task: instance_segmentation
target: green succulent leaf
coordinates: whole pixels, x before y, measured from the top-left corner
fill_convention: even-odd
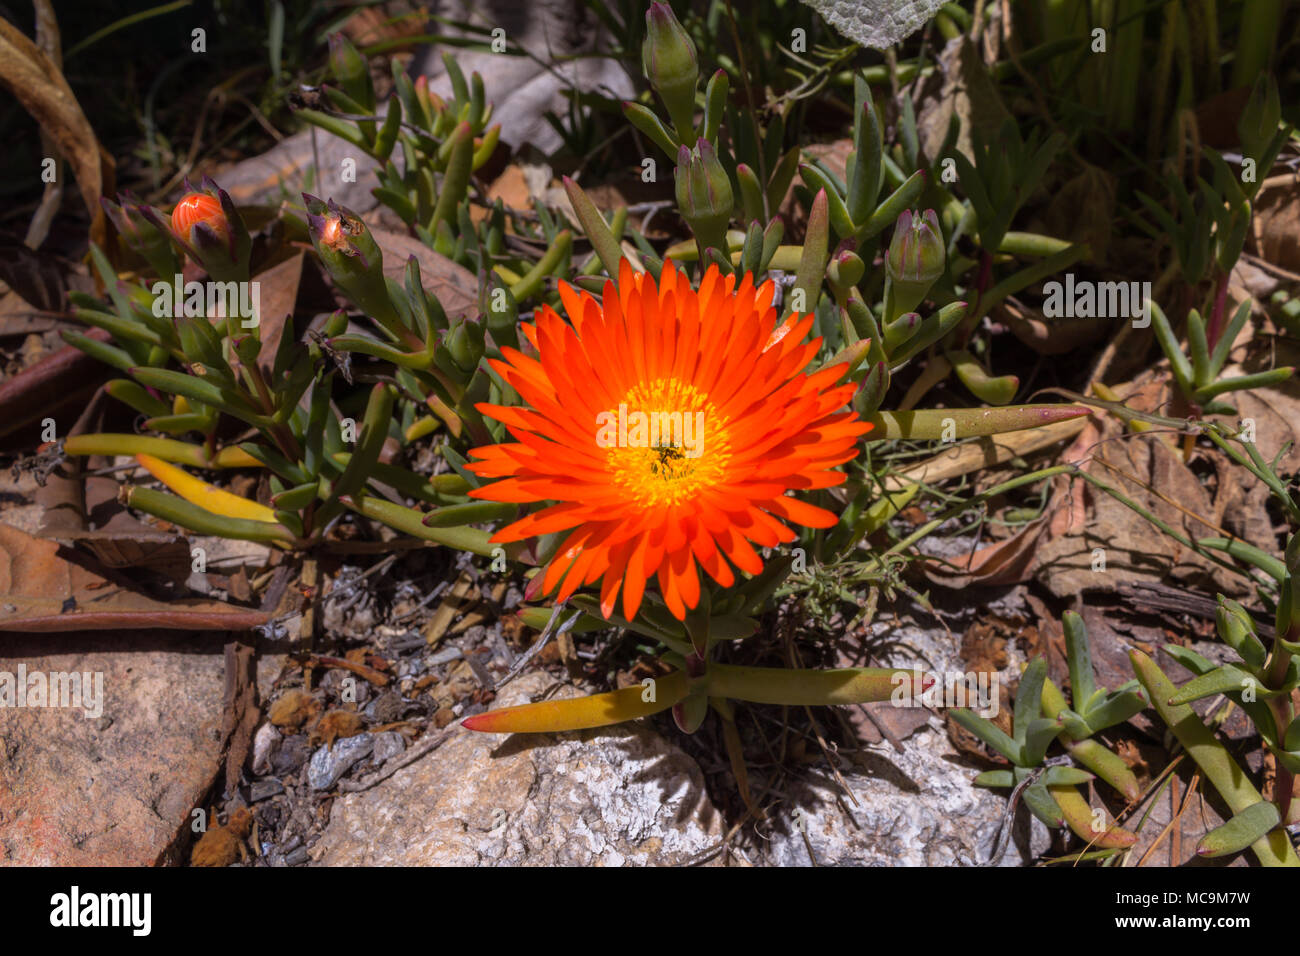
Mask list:
[[[973,781],[973,785],[990,788],[1010,788],[1016,784],[1011,770],[991,770],[980,773]]]
[[[1058,803],[1048,790],[1046,784],[1040,780],[1028,786],[1022,791],[1021,798],[1030,812],[1048,827],[1056,829],[1065,826],[1065,815]]]
[[[1016,764],[1020,764],[1022,756],[1020,744],[991,722],[964,708],[956,708],[948,711],[949,715],[961,726],[973,734],[1006,759]]]
[[[1077,767],[1065,766],[1051,766],[1045,771],[1041,781],[1047,786],[1074,786],[1086,784],[1094,779],[1094,775]]]
[[[1197,844],[1196,853],[1199,857],[1215,858],[1234,854],[1243,851],[1265,836],[1280,823],[1280,815],[1275,805],[1262,800],[1238,812],[1228,821],[1205,834]]]
[[[1066,611],[1062,617],[1062,624],[1067,653],[1067,662],[1071,684],[1070,693],[1076,704],[1086,704],[1093,695],[1095,688],[1090,647],[1086,626],[1081,616],[1072,611]]]

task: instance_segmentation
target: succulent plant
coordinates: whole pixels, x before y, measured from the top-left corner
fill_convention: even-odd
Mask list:
[[[989,720],[961,707],[949,711],[952,718],[1012,764],[1011,770],[988,770],[974,779],[977,786],[1013,788],[1012,809],[1017,796],[1035,817],[1051,828],[1067,826],[1089,844],[1105,849],[1126,848],[1136,841],[1135,834],[1116,825],[1099,825],[1105,822],[1075,788],[1094,779],[1094,771],[1133,802],[1138,796],[1136,779],[1119,757],[1091,737],[1101,729],[1126,720],[1146,704],[1129,686],[1109,694],[1103,689],[1095,689],[1086,632],[1078,616],[1067,613],[1065,621],[1072,693],[1084,713],[1069,709],[1064,697],[1047,676],[1046,660],[1042,656],[1030,661],[1022,673],[1015,701],[1010,737]],[[1058,739],[1066,752],[1066,762],[1047,762],[1047,750]],[[1075,760],[1089,770],[1071,765]]]

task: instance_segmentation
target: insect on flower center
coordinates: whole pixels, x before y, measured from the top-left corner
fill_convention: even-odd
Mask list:
[[[696,496],[701,488],[720,482],[730,453],[725,422],[705,395],[693,386],[675,379],[659,379],[632,387],[617,407],[598,415],[597,445],[606,449],[606,461],[612,478],[638,503],[648,508],[675,504]]]

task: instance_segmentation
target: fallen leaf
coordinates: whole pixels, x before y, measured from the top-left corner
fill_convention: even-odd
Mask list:
[[[974,586],[998,586],[1015,584],[1028,579],[1037,563],[1036,552],[1038,540],[1048,527],[1049,515],[1045,515],[1026,525],[1010,537],[959,556],[941,558],[933,557],[925,559],[923,570],[928,578],[941,586],[958,589]]]
[[[256,275],[254,280],[260,287],[260,316],[258,332],[261,343],[257,362],[269,372],[274,360],[287,317],[292,316],[295,310],[305,253],[301,252]]]
[[[221,602],[187,598],[160,602],[122,584],[115,583],[63,556],[57,543],[36,538],[8,525],[0,525],[0,631],[43,632],[125,629],[247,630],[265,623],[269,616],[266,612],[235,607]]]
[[[70,547],[83,547],[104,568],[148,567],[181,581],[189,577],[191,566],[190,546],[184,536],[146,524],[137,518],[118,500],[119,486],[115,480],[102,476],[82,477],[89,460],[78,456],[65,459],[47,477],[44,485],[36,491],[35,500],[42,510],[42,520],[36,535]],[[108,396],[100,389],[65,437],[103,430]]]
[[[412,237],[384,230],[372,230],[372,236],[383,252],[384,276],[402,283],[409,258],[414,255],[419,264],[422,284],[426,292],[436,297],[450,319],[477,309],[478,282],[471,272]]]
[[[60,412],[70,406],[75,406],[78,414],[82,411],[94,390],[112,374],[111,368],[72,346],[67,346],[54,352],[24,371],[0,383],[0,436],[4,436],[46,416],[61,418]],[[90,329],[84,334],[100,342],[110,342],[110,334],[100,329]]]
[[[1038,353],[1044,355],[1060,355],[1088,345],[1101,339],[1113,328],[1114,320],[1110,318],[1090,317],[1080,318],[1048,317],[1039,309],[1025,305],[1015,297],[1010,297],[994,307],[990,314],[994,321],[1009,327],[1017,339]]]
[[[1090,262],[1106,263],[1112,235],[1117,181],[1113,173],[1085,163],[1082,171],[1052,189],[1052,196],[1045,211],[1045,233],[1058,239],[1089,244]],[[1131,262],[1119,262],[1119,267],[1132,266]]]
[[[589,9],[564,2],[547,2],[543,4],[499,4],[492,13],[492,25],[503,30],[512,48],[525,54],[513,56],[458,46],[455,50],[457,62],[466,78],[476,71],[482,76],[487,100],[494,105],[491,123],[501,125],[501,141],[516,150],[528,146],[543,154],[553,154],[565,144],[561,136],[546,119],[549,112],[569,126],[576,98],[601,98],[618,102],[632,97],[636,91],[625,68],[606,54],[612,39],[600,17],[592,16]],[[410,73],[428,75],[429,92],[450,100],[451,84],[439,55],[448,47],[423,47],[411,62]],[[481,43],[479,27],[471,26],[466,30],[449,23],[439,28],[446,37],[467,37]]]
[[[917,99],[922,103],[917,113],[917,131],[924,157],[936,158],[947,135],[951,119],[955,116],[961,121],[955,148],[969,158],[973,158],[971,134],[974,129],[980,130],[986,143],[996,143],[998,131],[1010,114],[1004,104],[976,46],[963,34],[948,42],[939,57],[936,70]],[[935,83],[940,84],[937,91],[931,92]]]
[[[46,312],[61,312],[64,307],[64,299],[67,286],[64,269],[59,259],[46,251],[32,249],[23,244],[14,242],[0,242],[0,278],[33,309]]]
[[[1289,173],[1265,179],[1255,202],[1249,248],[1251,252],[1270,263],[1294,273],[1300,273],[1300,174]]]
[[[1121,584],[1142,581],[1161,581],[1238,598],[1248,593],[1248,582],[1196,553],[1133,512],[1128,506],[1080,478],[1056,478],[1056,503],[1049,531],[1039,540],[1035,576],[1056,596],[1070,599],[1085,591],[1113,591]],[[1090,416],[1089,424],[1063,456],[1143,507],[1190,540],[1221,535],[1225,506],[1233,499],[1201,481],[1166,434],[1133,434],[1113,416]],[[1112,386],[1131,409],[1156,413],[1168,411],[1167,371],[1159,366],[1130,383]]]
[[[0,17],[0,79],[52,140],[71,167],[92,220],[90,238],[102,247],[107,244],[107,221],[99,202],[100,196],[114,191],[114,163],[111,156],[102,148],[62,73],[44,52],[8,21]]]

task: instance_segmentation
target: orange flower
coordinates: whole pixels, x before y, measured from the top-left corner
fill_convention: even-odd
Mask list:
[[[822,341],[804,342],[814,317],[793,315],[778,327],[771,282],[756,290],[748,275],[739,287],[712,266],[696,292],[669,261],[658,283],[622,262],[619,284],[606,283],[601,300],[561,283],[560,297],[572,325],[547,306],[522,331],[540,356],[535,359],[507,347],[491,365],[522,397],[527,407],[477,406],[482,413],[505,424],[517,442],[473,449],[472,472],[501,480],[472,491],[473,496],[503,502],[552,503],[500,530],[491,541],[503,544],[553,532],[570,531],[544,573],[543,590],[565,600],[579,587],[601,579],[601,609],[609,618],[621,587],[624,618],[634,618],[650,576],[656,576],[666,605],[679,620],[700,601],[697,563],[723,588],[735,583],[731,565],[751,574],[760,573],[763,561],[752,545],[774,547],[797,537],[780,519],[817,529],[833,526],[838,516],[786,494],[787,490],[835,487],[846,477],[834,468],[856,456],[856,440],[872,427],[844,409],[856,386],[836,384],[848,370],[844,364],[805,375]]]
[[[225,238],[228,234],[228,224],[220,202],[215,196],[199,192],[193,192],[183,197],[177,204],[172,212],[171,221],[173,232],[183,240],[189,241],[192,227],[201,223],[208,225],[218,236]]]

